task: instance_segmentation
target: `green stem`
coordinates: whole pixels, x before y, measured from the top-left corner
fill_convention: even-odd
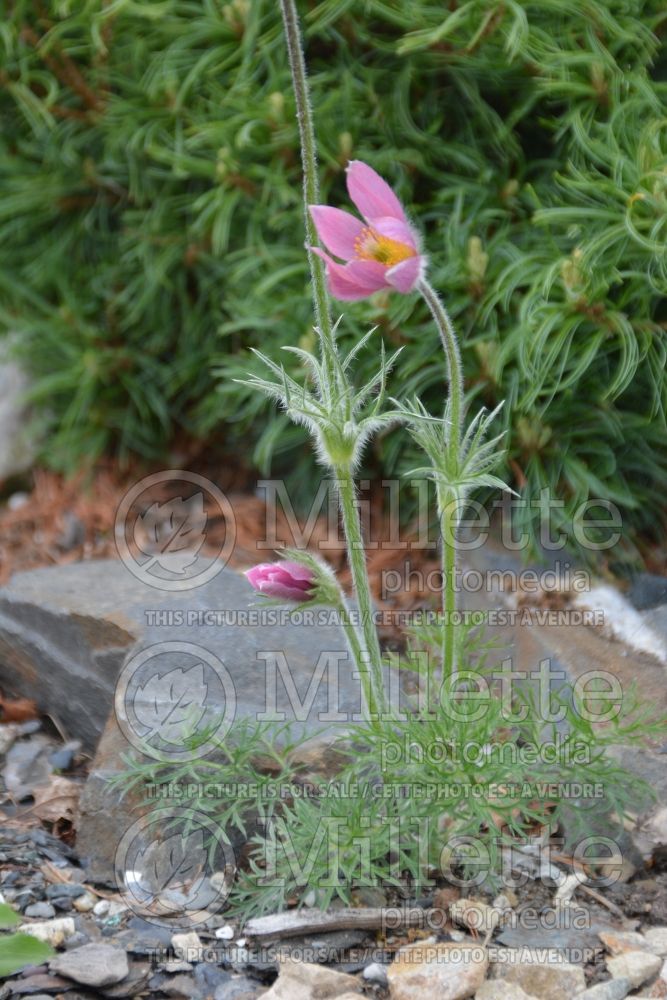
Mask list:
[[[294,0],[280,0],[296,105],[296,112],[300,136],[303,177],[304,217],[316,319],[324,364],[327,370],[327,392],[330,396],[336,384],[338,393],[346,396],[348,391],[336,350],[335,333],[330,314],[324,265],[320,258],[309,249],[318,242],[308,206],[319,203],[319,191],[315,136],[300,28]],[[355,632],[357,663],[361,675],[371,721],[386,704],[379,643],[372,617],[372,605],[359,518],[356,506],[351,468],[336,466],[332,469],[337,478],[342,516],[353,583],[362,620],[363,641],[370,660],[370,667],[363,662],[362,645],[359,635]]]
[[[377,633],[373,619],[373,608],[366,564],[366,559],[358,508],[356,503],[355,486],[350,467],[338,466],[335,470],[337,487],[350,569],[361,620],[361,628],[366,652],[369,658],[370,680],[376,717],[378,713],[386,714],[386,703],[382,665],[382,656]],[[360,671],[368,671],[368,667],[360,662],[359,667]]]
[[[443,679],[455,676],[457,671],[454,615],[457,609],[456,581],[457,557],[457,531],[460,514],[455,496],[450,491],[438,489],[438,505],[441,521],[442,543],[442,566],[443,586],[442,609],[444,618],[442,640]],[[458,341],[450,317],[435,291],[423,278],[418,288],[428,306],[438,329],[447,362],[451,429],[447,439],[454,467],[458,466],[462,435],[463,405],[463,369]]]
[[[329,308],[324,263],[310,248],[318,243],[317,235],[307,206],[319,203],[319,188],[315,134],[309,96],[309,90],[298,17],[294,0],[280,0],[296,105],[296,115],[299,129],[303,175],[304,221],[316,319],[325,357],[331,362],[335,356],[333,328]]]
[[[442,641],[443,679],[456,676],[457,670],[454,616],[457,610],[456,576],[457,562],[456,533],[458,521],[455,498],[449,496],[438,499],[441,510],[443,598],[442,605],[444,620]]]
[[[451,411],[452,433],[450,437],[450,445],[455,445],[457,456],[462,434],[463,401],[463,369],[458,341],[450,318],[438,295],[424,278],[419,285],[419,290],[429,308],[438,329],[446,358],[447,364]]]
[[[372,677],[367,664],[364,658],[362,645],[356,630],[352,622],[350,610],[344,602],[341,608],[342,627],[346,637],[353,660],[358,670],[361,682],[367,721],[372,723],[378,715],[374,694]]]

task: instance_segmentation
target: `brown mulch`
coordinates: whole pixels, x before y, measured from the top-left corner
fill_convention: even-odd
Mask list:
[[[125,469],[107,459],[91,472],[81,473],[69,478],[43,468],[35,468],[28,476],[25,489],[0,499],[0,585],[4,585],[14,573],[36,568],[88,560],[119,558],[114,536],[114,521],[118,507],[127,491],[150,471],[143,468]],[[370,545],[367,551],[369,574],[376,600],[382,609],[412,610],[424,606],[424,594],[414,574],[406,589],[382,601],[381,587],[384,571],[401,569],[407,564],[438,580],[439,560],[435,549],[397,547],[389,541],[398,537],[399,531],[382,508],[382,496],[370,500]],[[258,549],[257,540],[265,537],[267,510],[266,502],[251,491],[254,485],[251,477],[239,470],[213,475],[210,468],[198,469],[192,469],[215,481],[230,500],[236,521],[236,542],[229,564],[240,569],[273,558],[271,551]],[[330,562],[339,573],[344,588],[350,584],[343,542],[329,539],[326,517],[321,517],[315,522],[308,546]],[[288,546],[295,545],[295,539],[280,504],[277,510],[268,512],[273,524],[274,515],[278,538]],[[207,533],[207,546],[211,552],[224,536],[225,525],[211,517]],[[409,543],[413,536],[409,530],[400,528],[400,541]]]

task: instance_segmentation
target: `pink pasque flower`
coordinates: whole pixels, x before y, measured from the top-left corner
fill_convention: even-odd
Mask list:
[[[253,567],[244,574],[256,591],[264,596],[287,600],[306,601],[311,600],[314,596],[313,588],[315,583],[314,573],[305,566],[293,561],[283,561],[275,563],[264,563]]]
[[[347,165],[347,192],[365,221],[339,209],[321,205],[310,205],[309,209],[320,240],[331,253],[346,262],[340,264],[319,248],[310,248],[325,261],[330,294],[342,300],[362,299],[383,288],[390,288],[406,294],[415,288],[424,271],[425,257],[420,253],[418,236],[410,225],[400,202],[387,183],[367,164],[354,160]]]

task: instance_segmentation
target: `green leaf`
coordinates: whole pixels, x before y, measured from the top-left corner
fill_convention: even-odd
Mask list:
[[[10,976],[20,971],[28,965],[39,964],[54,956],[55,952],[51,946],[28,934],[22,933],[18,933],[0,937],[0,976]]]
[[[13,927],[20,923],[20,917],[11,907],[4,903],[0,903],[0,929],[8,929]]]

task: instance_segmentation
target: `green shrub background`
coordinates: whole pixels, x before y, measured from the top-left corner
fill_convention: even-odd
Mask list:
[[[662,0],[411,0],[328,0],[301,5],[317,122],[324,196],[345,207],[344,167],[349,157],[367,160],[395,186],[424,234],[434,283],[444,295],[464,342],[467,388],[488,405],[508,398],[509,462],[516,482],[532,493],[545,485],[566,501],[563,519],[588,495],[615,500],[634,529],[655,526],[663,512],[667,479],[665,428],[667,149],[665,58],[659,39],[667,17]],[[177,431],[243,451],[264,472],[305,467],[305,437],[257,395],[231,381],[255,365],[247,349],[255,344],[277,359],[280,345],[313,339],[302,226],[297,135],[276,0],[10,0],[0,31],[0,184],[0,325],[19,334],[17,347],[36,376],[34,397],[49,434],[44,454],[52,465],[69,470],[106,452],[164,460]],[[435,410],[443,405],[443,367],[437,338],[418,299],[394,295],[345,307],[344,336],[375,325],[389,346],[406,343],[392,389],[397,394],[419,391]],[[391,475],[414,464],[405,436],[394,431],[368,460]],[[365,362],[370,373],[378,351],[368,351]]]

